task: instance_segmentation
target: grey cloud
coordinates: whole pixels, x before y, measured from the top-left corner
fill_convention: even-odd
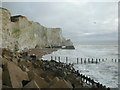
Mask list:
[[[29,3],[31,2],[23,3],[14,3],[10,2],[8,3],[3,3],[3,7],[4,7],[12,11],[12,15],[21,14],[26,16],[30,19],[29,20],[40,22],[43,25],[47,27],[59,27],[63,29],[63,33],[65,37],[70,38],[74,41],[81,41],[85,39],[86,40],[94,40],[95,42],[100,40],[103,41],[107,40],[112,42],[117,40],[117,31],[118,33],[117,26],[118,26],[116,21],[118,13],[118,8],[117,3],[109,2],[97,2],[79,3],[59,3],[51,2]],[[85,33],[95,33],[90,35],[85,35]],[[98,35],[101,38],[97,38]],[[80,40],[78,40],[76,39],[80,38]],[[114,39],[113,37],[114,35]]]

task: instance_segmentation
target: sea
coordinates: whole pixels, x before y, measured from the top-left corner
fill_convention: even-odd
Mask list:
[[[58,62],[58,57],[60,57],[60,61],[66,63],[66,56],[68,60],[67,64],[68,63],[73,63],[74,65],[74,67],[77,71],[78,69],[80,73],[85,75],[93,79],[97,82],[99,82],[107,87],[114,88],[118,88],[118,54],[119,56],[118,49],[118,45],[85,45],[75,44],[74,47],[75,45],[75,50],[73,50],[59,49],[59,50],[54,52],[50,54],[44,55],[43,58],[45,60],[51,60],[51,56],[52,56],[54,60],[56,56],[57,59],[56,59]],[[92,57],[94,60],[99,59],[100,59],[100,62],[96,64],[97,63],[82,63],[82,65],[80,61],[82,57],[83,61],[85,58],[87,61],[88,57],[91,61]],[[78,57],[78,61],[79,61],[77,65],[77,59]],[[104,59],[104,61],[101,60]],[[116,59],[116,63],[115,61]]]

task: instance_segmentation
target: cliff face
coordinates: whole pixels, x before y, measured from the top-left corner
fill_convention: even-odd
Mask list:
[[[11,16],[10,12],[8,10],[1,8],[0,9],[2,17],[1,16],[0,20],[2,23],[2,28],[0,28],[2,32],[2,34],[1,33],[0,35],[2,35],[2,46],[4,48],[8,48],[14,50],[22,50],[26,48],[28,49],[31,48],[41,48],[48,47],[65,46],[73,46],[72,42],[69,40],[64,40],[66,39],[62,36],[62,32],[61,28],[48,28],[43,26],[36,22],[28,21],[28,19],[24,16],[18,15],[20,16]]]

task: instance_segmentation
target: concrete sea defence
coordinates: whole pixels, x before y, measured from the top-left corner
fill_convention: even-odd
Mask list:
[[[59,62],[57,62],[53,60],[49,61],[43,60],[42,59],[38,60],[38,58],[34,53],[34,55],[32,54],[32,55],[28,52],[23,52],[17,53],[19,52],[13,52],[7,49],[3,49],[2,56],[3,57],[2,62],[3,62],[2,65],[3,74],[2,81],[2,87],[5,88],[42,88],[68,88],[72,89],[79,88],[87,88],[84,90],[89,90],[91,87],[91,90],[95,89],[94,88],[98,90],[110,90],[101,84],[97,82],[93,82],[95,81],[91,79],[86,76],[79,73],[79,71],[75,71],[75,70],[71,64],[67,64]],[[50,52],[49,53],[55,50],[50,50]],[[46,52],[43,53],[46,54]],[[32,52],[32,50],[30,51]],[[35,50],[34,51],[35,53]]]

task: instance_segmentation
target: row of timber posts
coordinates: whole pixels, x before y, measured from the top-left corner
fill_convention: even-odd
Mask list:
[[[120,62],[120,59],[116,60],[118,59],[112,59],[112,62]]]
[[[87,83],[88,84],[93,84],[91,85],[95,84],[97,88],[106,88],[106,86],[101,84],[98,82],[96,82],[92,79],[91,78],[79,73],[79,70],[78,70],[73,73],[77,74],[77,76],[81,77],[81,79],[82,81]],[[68,57],[66,57],[66,64],[68,64]],[[96,59],[96,62],[100,62],[101,61],[100,59]],[[77,58],[77,64],[79,64],[79,58]],[[58,57],[58,61],[60,62],[60,57]],[[86,57],[84,60],[84,63],[86,63]],[[53,60],[53,57],[51,55],[51,60]],[[57,57],[55,55],[55,60],[57,60]],[[88,62],[90,62],[90,58],[88,58]],[[93,64],[94,60],[92,57],[92,62]],[[81,58],[81,62],[83,62],[82,59],[84,58]],[[107,90],[110,90],[108,87]],[[103,61],[105,60],[103,59],[101,60]],[[37,66],[36,62],[35,65]],[[120,61],[119,58],[118,60]],[[36,55],[35,54],[35,56],[36,56]],[[112,58],[112,60],[113,60],[113,59]],[[116,62],[116,59],[115,60]]]
[[[106,90],[110,90],[110,89],[106,87],[107,86],[100,84],[102,83],[97,82],[92,79],[91,78],[79,73],[76,74],[79,76],[80,76],[82,81],[90,85],[96,85],[97,88],[102,88],[106,88]],[[79,70],[75,71],[78,72],[79,72]],[[103,89],[103,90],[104,90],[105,89]]]
[[[96,64],[102,61],[106,61],[103,59],[93,59],[92,57],[91,61],[89,57],[87,61],[86,57],[85,59],[81,58],[81,64],[84,63],[86,64],[88,60],[88,63],[96,63]],[[77,57],[77,64],[79,64],[79,61]]]
[[[96,64],[102,61],[103,62],[107,60],[107,58],[105,59],[96,59],[98,58],[95,59],[91,58],[93,59],[87,58],[89,59],[83,58],[77,58],[76,61],[77,59],[76,64],[82,63],[81,64],[85,63],[83,64],[90,63],[96,63]],[[55,56],[54,60],[52,55],[51,57],[51,60],[53,60],[57,61],[57,57]],[[61,57],[59,55],[58,60],[58,62],[61,62]],[[65,60],[66,60],[65,63],[68,64],[68,57],[66,57]],[[112,62],[117,62],[117,59],[112,59]],[[120,62],[120,59],[118,59],[118,62]],[[79,63],[79,61],[80,61],[80,62]]]
[[[81,79],[81,81],[86,83],[90,85],[96,85],[97,88],[106,88],[106,86],[101,84],[100,83],[95,81],[92,79],[91,78],[79,73],[79,70],[73,72],[76,74],[77,74],[77,77],[78,75]],[[82,62],[86,63],[86,59],[85,57],[84,62],[82,57],[81,59],[82,63],[84,63]],[[104,61],[104,59],[100,60],[101,59],[96,59],[97,61],[96,62]],[[66,64],[68,64],[68,57],[66,57]],[[77,64],[79,64],[79,58],[77,58]],[[58,60],[60,63],[60,59],[62,58],[58,57]],[[90,63],[90,58],[88,58],[88,62]],[[93,57],[91,62],[95,62],[94,61]],[[53,60],[53,57],[51,55],[51,60]],[[57,59],[56,55],[54,60],[57,60]],[[110,90],[108,87],[106,90]]]

